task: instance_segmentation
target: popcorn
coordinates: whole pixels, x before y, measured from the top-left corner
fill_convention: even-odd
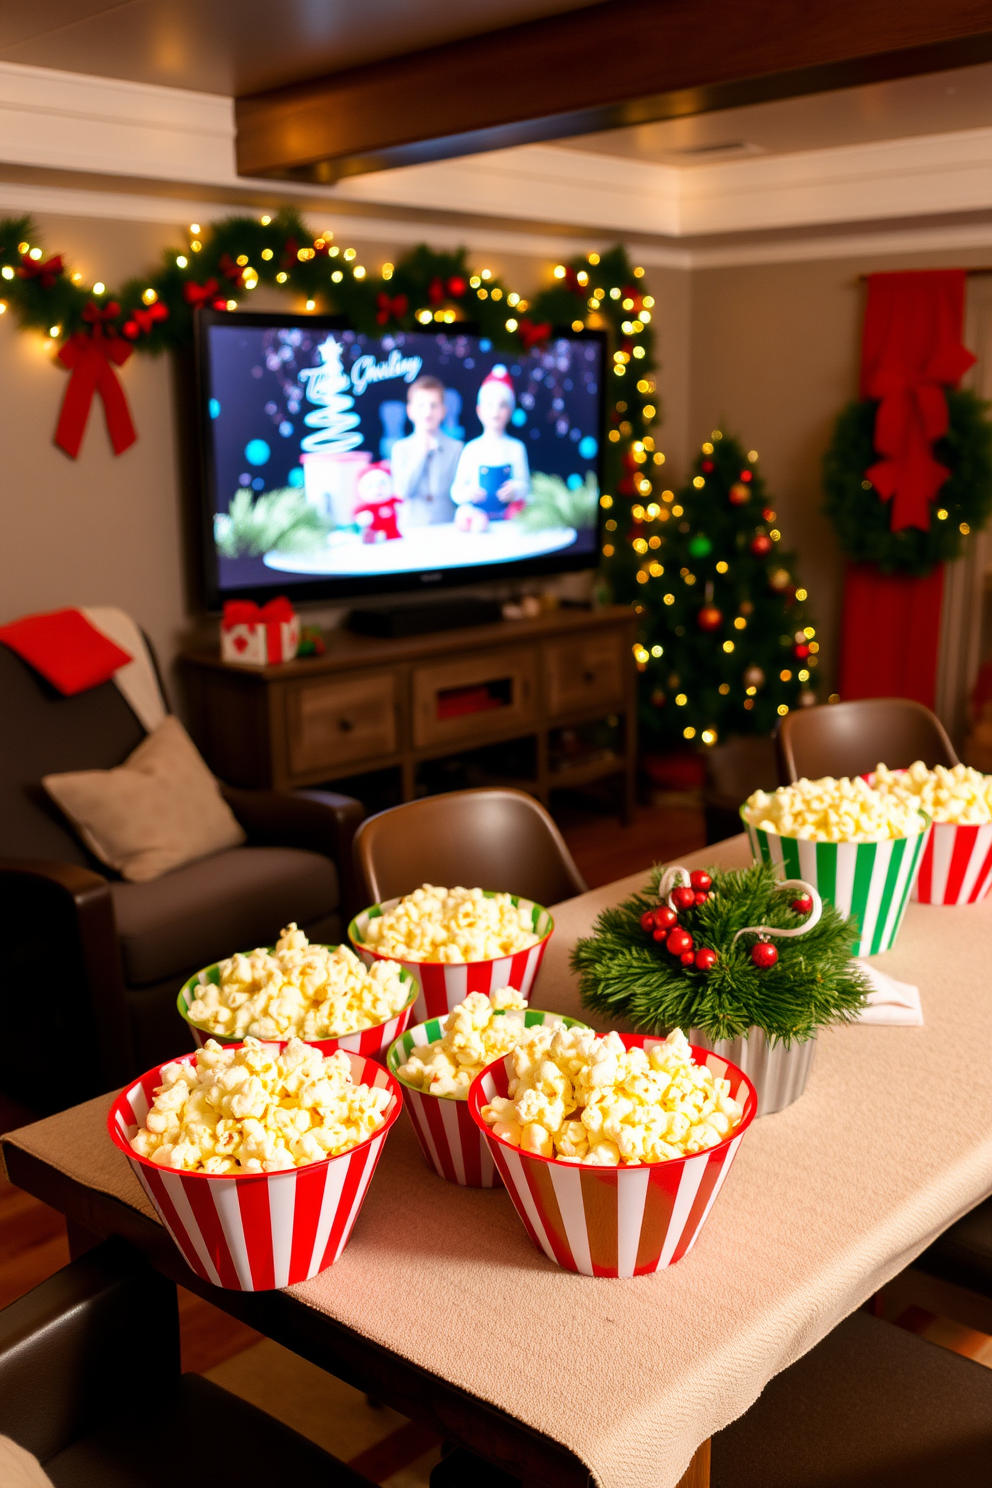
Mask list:
[[[961,764],[948,768],[939,765],[931,770],[918,759],[905,771],[891,771],[883,764],[879,764],[872,778],[873,788],[884,795],[900,800],[910,807],[921,807],[935,822],[962,825],[980,825],[992,822],[992,776]]]
[[[813,841],[866,843],[916,835],[926,828],[926,820],[917,810],[915,802],[877,792],[862,778],[825,777],[812,781],[804,778],[790,785],[781,787],[770,794],[758,789],[746,800],[744,812],[747,822],[757,829],[787,837]]]
[[[429,1044],[413,1047],[407,1061],[397,1071],[401,1079],[421,1091],[435,1096],[466,1100],[471,1083],[484,1067],[511,1051],[525,1031],[522,1021],[504,1016],[507,1010],[526,1010],[527,1000],[513,988],[505,987],[490,994],[472,993],[443,1019],[445,1031],[442,1037]]]
[[[369,969],[347,946],[310,945],[305,934],[292,922],[281,934],[273,954],[261,947],[247,954],[237,954],[219,963],[220,983],[201,985],[187,1013],[191,1021],[218,1035],[236,1042],[249,1035],[259,1038],[320,1040],[347,1034],[385,1022],[402,1009],[414,991],[393,962],[379,962]]]
[[[708,1150],[731,1134],[743,1118],[743,1105],[730,1096],[730,1083],[694,1061],[685,1035],[678,1029],[651,1049],[626,1048],[617,1034],[597,1035],[593,1030],[535,1027],[522,1035],[511,1055],[514,1074],[505,1097],[495,1097],[480,1113],[495,1135],[528,1152],[576,1164],[610,1166],[660,1162]]]
[[[145,1121],[129,1144],[136,1153],[161,1166],[216,1175],[267,1172],[303,1166],[345,1152],[368,1138],[383,1124],[391,1096],[387,1089],[354,1084],[348,1055],[339,1050],[329,1057],[298,1039],[290,1040],[281,1051],[249,1037],[242,1048],[224,1048],[211,1038],[198,1053],[194,1063],[174,1062],[161,1067],[161,1083]]]
[[[508,893],[485,894],[482,889],[446,888],[425,884],[400,900],[394,908],[369,919],[365,942],[381,954],[402,960],[460,963],[500,959],[538,944],[540,937],[533,932],[530,908],[517,907]]]

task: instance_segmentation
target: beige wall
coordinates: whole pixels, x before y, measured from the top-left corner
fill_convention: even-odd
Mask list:
[[[987,250],[978,249],[938,253],[869,256],[696,271],[692,278],[689,432],[693,452],[715,426],[739,435],[746,445],[757,448],[786,544],[798,551],[800,576],[808,588],[823,647],[824,681],[834,685],[844,564],[832,528],[821,511],[820,463],[840,407],[856,394],[865,288],[858,275],[899,268],[961,266],[988,262]]]

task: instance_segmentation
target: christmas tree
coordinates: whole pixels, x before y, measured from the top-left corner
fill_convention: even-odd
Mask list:
[[[340,454],[353,450],[362,444],[362,436],[358,429],[360,418],[354,411],[350,380],[343,367],[341,347],[331,336],[318,347],[322,362],[316,367],[302,369],[299,375],[306,385],[307,399],[317,406],[303,418],[307,426],[318,431],[303,438],[300,447],[308,453]]]
[[[615,598],[629,601],[642,620],[635,658],[641,677],[641,719],[644,742],[661,748],[692,742],[711,745],[733,734],[769,734],[779,719],[795,707],[814,704],[818,644],[805,610],[806,590],[797,584],[795,556],[780,549],[781,534],[759,470],[757,451],[745,451],[738,441],[714,431],[695,462],[692,478],[677,494],[668,489],[647,504],[632,504],[630,531],[607,538]]]

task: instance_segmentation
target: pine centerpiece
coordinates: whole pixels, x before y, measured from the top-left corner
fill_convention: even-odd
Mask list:
[[[869,984],[849,953],[856,927],[832,905],[822,902],[810,885],[778,881],[774,868],[759,864],[746,870],[706,873],[654,867],[647,888],[599,915],[592,937],[578,941],[571,955],[584,1005],[613,1019],[625,1019],[641,1032],[660,1035],[676,1027],[704,1034],[707,1045],[747,1038],[758,1030],[766,1046],[788,1049],[812,1041],[821,1027],[855,1019],[863,1007]],[[683,881],[669,887],[679,874]]]

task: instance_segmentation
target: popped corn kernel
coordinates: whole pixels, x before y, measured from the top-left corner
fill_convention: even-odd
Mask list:
[[[215,1174],[273,1171],[300,1166],[347,1151],[373,1134],[383,1123],[391,1096],[386,1089],[354,1083],[348,1056],[339,1050],[329,1057],[299,1040],[291,1040],[282,1051],[248,1037],[243,1048],[223,1048],[212,1039],[198,1052],[194,1063],[166,1065],[144,1124],[130,1141],[133,1151],[161,1166]]]
[[[236,1041],[249,1036],[256,1038],[321,1040],[375,1026],[398,1014],[414,990],[394,963],[378,962],[369,969],[348,946],[311,945],[304,933],[292,922],[282,933],[272,953],[264,948],[237,954],[219,963],[219,984],[203,983],[189,1008],[189,1019],[209,1032]]]
[[[488,894],[480,888],[446,888],[424,884],[383,914],[369,919],[365,934],[367,944],[382,955],[413,962],[432,961],[453,964],[496,959],[517,953],[538,943],[540,937],[533,931],[530,907],[515,905],[509,893]]]
[[[527,1000],[513,987],[504,987],[490,994],[472,993],[442,1020],[445,1030],[441,1038],[412,1049],[406,1062],[396,1071],[402,1080],[427,1094],[462,1100],[467,1099],[470,1085],[482,1069],[511,1050],[524,1031],[523,1019],[506,1015],[527,1010]]]
[[[867,843],[914,835],[924,830],[927,824],[914,802],[878,792],[863,778],[824,777],[816,780],[803,779],[769,793],[758,790],[748,797],[744,810],[746,821],[756,828],[782,836],[814,841]]]
[[[931,769],[918,759],[905,771],[892,771],[880,763],[871,779],[873,788],[884,795],[898,799],[910,806],[920,806],[935,822],[965,825],[980,825],[992,822],[992,776],[960,763],[950,768],[939,765]]]
[[[617,1034],[597,1035],[592,1029],[544,1027],[526,1030],[511,1053],[513,1074],[506,1097],[496,1097],[482,1109],[482,1116],[495,1134],[528,1152],[586,1165],[615,1166],[657,1162],[707,1150],[725,1139],[742,1121],[743,1105],[730,1096],[730,1082],[695,1063],[685,1036],[679,1029],[651,1049],[626,1048]]]

